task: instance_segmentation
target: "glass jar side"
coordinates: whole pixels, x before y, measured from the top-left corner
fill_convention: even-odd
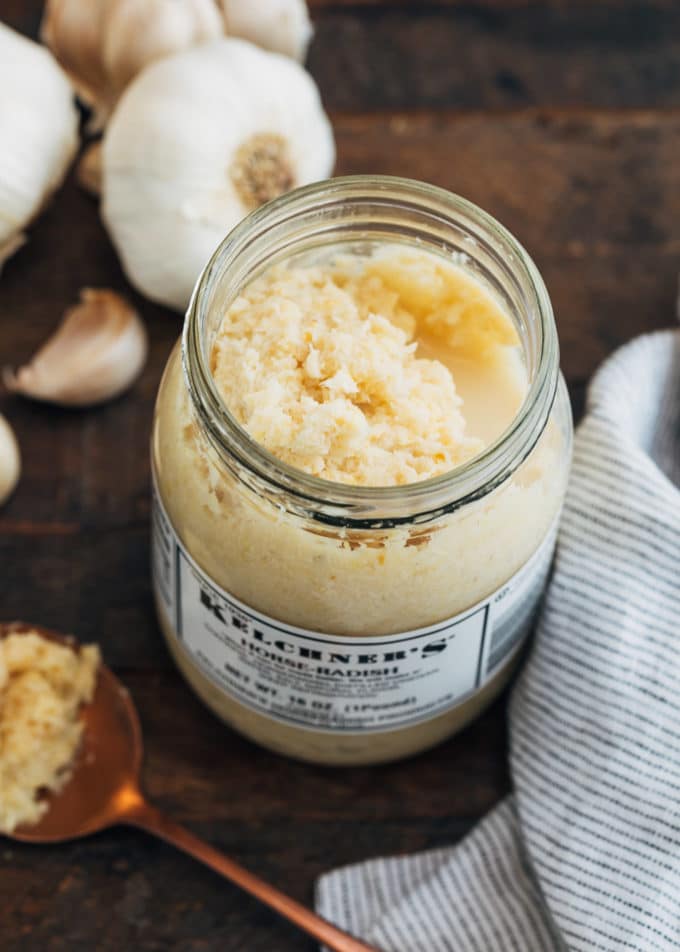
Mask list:
[[[170,360],[159,394],[153,440],[153,462],[157,491],[174,531],[215,586],[273,619],[332,638],[389,635],[422,628],[459,614],[502,588],[541,549],[552,550],[555,526],[565,490],[571,447],[571,418],[565,386],[560,382],[550,420],[535,448],[510,479],[492,493],[429,524],[378,530],[333,530],[291,514],[260,497],[225,469],[197,424],[182,374],[177,350]],[[481,688],[441,715],[410,727],[377,733],[317,731],[280,723],[237,701],[215,683],[178,638],[175,626],[159,603],[161,625],[176,662],[198,694],[217,715],[256,742],[291,756],[328,764],[375,763],[405,756],[434,745],[469,722],[497,695],[512,674],[525,632],[519,631],[496,660],[489,652],[489,670],[483,673]]]
[[[322,183],[282,199],[250,217],[223,242],[201,278],[185,324],[183,366],[178,349],[172,355],[159,392],[153,438],[153,465],[157,494],[155,589],[161,623],[174,657],[197,693],[227,722],[262,745],[302,759],[332,764],[367,763],[396,759],[435,744],[471,720],[505,685],[517,660],[548,571],[568,473],[571,448],[571,415],[563,381],[559,378],[557,341],[549,299],[533,263],[506,230],[468,203],[428,186],[398,180],[364,179]],[[369,489],[324,482],[286,466],[251,441],[220,402],[208,370],[211,335],[239,287],[272,262],[337,241],[363,248],[381,241],[417,245],[460,262],[499,295],[516,324],[529,376],[529,393],[510,429],[477,458],[442,477],[400,487]],[[173,550],[181,562],[194,600],[166,598],[165,586],[174,573],[167,553]],[[253,692],[253,683],[272,694],[266,701]]]

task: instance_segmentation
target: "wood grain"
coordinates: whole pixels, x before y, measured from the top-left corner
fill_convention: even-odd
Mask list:
[[[96,205],[70,182],[32,230],[30,244],[6,266],[0,298],[0,362],[16,362],[28,356],[84,284],[109,285],[130,293],[148,322],[152,343],[150,363],[130,395],[98,411],[66,412],[4,396],[0,405],[15,425],[24,451],[24,476],[16,496],[0,515],[3,614],[7,618],[23,616],[101,642],[108,660],[123,673],[139,704],[147,738],[147,786],[163,805],[262,874],[284,883],[300,898],[310,901],[312,880],[328,866],[380,853],[436,846],[454,841],[506,791],[502,705],[497,705],[472,729],[414,763],[371,770],[331,771],[292,764],[257,749],[221,726],[203,709],[171,667],[153,617],[148,578],[148,435],[155,391],[162,367],[179,329],[179,317],[141,300],[128,289],[97,218]],[[466,195],[499,216],[535,255],[553,295],[563,348],[563,364],[573,392],[581,399],[585,379],[603,357],[632,334],[668,324],[673,316],[678,250],[679,174],[672,160],[680,148],[680,114],[643,112],[608,114],[523,112],[495,115],[336,115],[340,171],[418,175]],[[73,949],[115,949],[123,942],[140,949],[215,949],[304,949],[303,939],[166,848],[128,834],[111,833],[86,843],[39,855],[31,848],[9,850],[0,877],[0,920],[7,924],[7,950],[61,948],[60,936]],[[72,922],[75,908],[84,910],[82,921]],[[101,923],[112,922],[102,939]]]
[[[535,257],[553,298],[562,347],[562,363],[577,411],[583,404],[586,381],[601,360],[636,333],[668,325],[674,318],[680,238],[680,11],[673,0],[578,0],[440,0],[424,3],[389,0],[312,0],[317,32],[309,62],[333,115],[341,172],[413,175],[461,193],[489,210],[511,229]],[[7,266],[0,281],[0,364],[18,364],[37,347],[84,285],[111,287],[130,296],[148,324],[152,350],[144,375],[127,396],[99,410],[67,412],[2,395],[0,407],[18,431],[25,469],[17,494],[0,512],[0,603],[4,619],[22,617],[99,641],[138,702],[147,742],[145,785],[162,806],[255,870],[310,903],[314,878],[330,867],[376,855],[440,846],[457,841],[506,791],[504,699],[459,737],[405,765],[340,771],[291,763],[254,747],[220,724],[202,707],[171,665],[153,617],[148,574],[148,437],[157,383],[180,326],[178,316],[142,300],[127,284],[90,199],[70,180],[31,230],[29,243]],[[3,952],[205,950],[219,952],[311,950],[312,944],[189,860],[131,831],[115,831],[72,846],[42,849],[0,843],[0,916]],[[0,0],[0,17],[29,33],[38,29],[40,0]]]
[[[309,67],[318,80],[325,103],[332,109],[362,111],[368,108],[456,107],[462,109],[548,105],[588,105],[601,107],[672,106],[680,104],[680,7],[652,6],[632,2],[617,3],[530,5],[512,8],[505,4],[472,4],[440,8],[412,3],[404,8],[370,7],[362,16],[340,9],[323,10],[316,22],[317,34],[310,50]]]
[[[259,749],[221,727],[191,694],[178,675],[128,673],[123,679],[137,700],[147,743],[145,785],[151,797],[180,820],[255,871],[282,885],[299,900],[312,902],[311,883],[333,863],[356,862],[368,855],[425,849],[457,840],[468,830],[480,810],[488,809],[508,789],[503,760],[504,733],[499,702],[463,735],[405,765],[346,771],[295,764]],[[265,911],[186,858],[140,834],[119,830],[55,849],[10,846],[0,851],[0,917],[3,924],[3,952],[61,948],[57,937],[68,937],[68,949],[119,951],[122,946],[137,949],[312,949],[309,943]]]
[[[575,3],[514,0],[476,0],[472,2],[395,2],[336,3],[324,0],[312,7],[316,30],[308,61],[328,109],[363,112],[367,109],[437,108],[454,106],[460,109],[551,105],[634,106],[680,106],[680,7],[671,1],[603,0]],[[28,34],[36,34],[41,4],[35,0],[0,0],[0,18]]]
[[[313,15],[330,10],[350,10],[361,14],[374,9],[386,10],[403,9],[411,11],[425,11],[463,7],[488,8],[514,11],[518,9],[531,8],[569,9],[573,11],[581,7],[590,8],[600,6],[616,7],[625,9],[631,7],[631,0],[306,0]],[[647,9],[668,9],[675,6],[675,0],[644,0]]]

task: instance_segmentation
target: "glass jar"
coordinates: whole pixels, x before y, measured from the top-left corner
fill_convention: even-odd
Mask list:
[[[327,764],[367,764],[397,759],[428,748],[459,730],[486,707],[508,681],[528,632],[549,570],[570,461],[572,424],[566,389],[558,366],[558,343],[549,297],[536,267],[519,243],[487,213],[446,191],[408,180],[363,176],[332,180],[294,191],[254,212],[230,233],[211,258],[193,293],[181,341],[170,357],[158,394],[152,445],[154,489],[153,576],[159,621],[175,660],[200,698],[230,725],[265,747],[303,760]],[[371,488],[328,482],[288,466],[253,441],[222,404],[210,372],[211,345],[225,311],[244,286],[273,263],[329,247],[360,254],[383,243],[417,246],[454,260],[494,293],[517,327],[529,382],[526,397],[511,426],[481,454],[448,474],[402,486]]]

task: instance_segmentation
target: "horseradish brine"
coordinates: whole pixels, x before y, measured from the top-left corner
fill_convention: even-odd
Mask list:
[[[448,193],[414,182],[385,178],[349,178],[322,183],[290,194],[251,215],[223,241],[198,282],[186,320],[183,341],[171,357],[159,391],[153,441],[154,502],[153,579],[160,622],[176,662],[201,698],[230,725],[270,749],[321,764],[356,764],[391,760],[426,749],[458,730],[484,708],[506,683],[519,658],[549,571],[569,464],[571,423],[549,299],[534,264],[508,232],[477,208]]]

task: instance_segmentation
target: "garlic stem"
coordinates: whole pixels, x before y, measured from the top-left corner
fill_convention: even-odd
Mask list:
[[[0,415],[0,505],[5,503],[13,491],[19,479],[21,465],[19,448],[13,431],[4,416]]]
[[[92,196],[99,197],[101,193],[102,183],[102,147],[101,140],[97,140],[86,148],[78,162],[76,173],[78,184]]]
[[[67,312],[54,334],[43,345],[28,364],[17,371],[4,370],[4,383],[10,391],[32,398],[68,406],[90,406],[110,400],[125,391],[139,375],[145,363],[148,347],[146,330],[137,313],[124,298],[109,290],[83,289],[79,303]]]

